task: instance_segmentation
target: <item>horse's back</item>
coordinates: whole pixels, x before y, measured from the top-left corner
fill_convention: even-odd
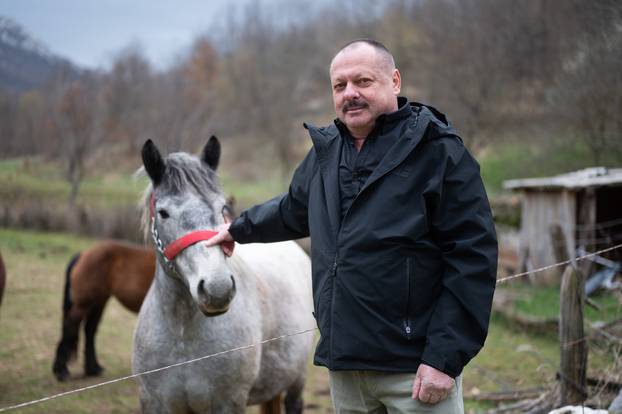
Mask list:
[[[155,255],[153,251],[142,246],[126,242],[111,240],[107,240],[99,243],[83,252],[75,265],[71,275],[72,297],[88,301],[106,300],[110,295],[114,295],[122,304],[132,311],[138,311],[152,281],[155,270]]]
[[[109,246],[116,251],[114,262],[111,266],[109,283],[113,295],[125,306],[134,312],[138,312],[153,280],[155,272],[156,260],[155,253],[152,249],[139,245],[115,242],[116,244]]]

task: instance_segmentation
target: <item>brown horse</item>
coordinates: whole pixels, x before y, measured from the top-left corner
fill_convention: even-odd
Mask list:
[[[136,313],[138,312],[154,277],[156,259],[153,249],[118,241],[104,241],[73,257],[67,265],[63,307],[62,337],[58,345],[53,370],[57,380],[62,381],[69,377],[67,364],[77,353],[80,326],[84,320],[85,342],[85,376],[98,376],[103,370],[97,360],[95,350],[95,334],[106,304],[110,296],[114,296],[128,309]]]
[[[6,277],[6,272],[2,257],[0,253],[0,306],[1,304],[5,285]]]

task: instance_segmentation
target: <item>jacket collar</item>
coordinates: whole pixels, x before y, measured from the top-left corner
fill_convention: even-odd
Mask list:
[[[412,152],[424,137],[427,124],[427,122],[422,122],[422,111],[414,111],[413,115],[409,118],[407,126],[405,130],[397,141],[388,151],[373,172],[368,178],[359,193],[362,192],[376,181],[400,165]]]
[[[376,175],[383,175],[401,163],[414,149],[421,141],[424,137],[428,124],[432,122],[438,123],[439,121],[431,109],[436,109],[417,103],[410,104],[411,115],[406,130],[401,134],[401,138],[396,143],[386,154],[374,173],[369,177],[368,182]],[[314,146],[320,167],[327,170],[337,168],[340,155],[340,141],[338,138],[341,133],[335,122],[325,127],[317,127],[311,124],[303,123],[304,127],[308,130]],[[448,132],[454,132],[452,127],[445,124]]]
[[[304,127],[308,130],[314,146],[324,184],[325,195],[328,205],[328,212],[331,225],[336,234],[340,226],[340,195],[338,177],[338,166],[341,153],[341,142],[338,138],[341,133],[335,122],[325,127],[318,127],[305,123]],[[436,118],[432,111],[422,104],[410,104],[411,115],[408,124],[400,139],[392,146],[363,186],[359,194],[366,190],[371,185],[401,164],[412,152],[423,139],[429,123]],[[356,198],[352,204],[356,204]]]
[[[338,138],[340,133],[338,127],[333,123],[326,127],[320,128],[305,123],[304,127],[308,130],[314,146],[324,184],[325,197],[327,201],[329,219],[332,227],[335,234],[337,234],[340,224],[340,193],[338,179],[337,169],[341,153],[341,144]]]

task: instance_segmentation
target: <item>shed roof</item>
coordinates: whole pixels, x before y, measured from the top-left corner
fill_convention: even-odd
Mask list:
[[[564,189],[577,190],[590,187],[615,186],[622,186],[622,168],[610,169],[603,167],[593,167],[551,177],[541,178],[537,178],[517,179],[504,181],[503,186],[505,189],[518,190],[524,189],[541,190],[547,190]]]

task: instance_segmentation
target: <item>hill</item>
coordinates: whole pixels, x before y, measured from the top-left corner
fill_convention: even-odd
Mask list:
[[[9,18],[0,15],[0,89],[13,93],[17,93],[41,86],[53,75],[62,71],[68,71],[70,75],[75,76],[79,75],[79,70],[72,62],[53,53],[41,42],[29,34],[21,25]]]

